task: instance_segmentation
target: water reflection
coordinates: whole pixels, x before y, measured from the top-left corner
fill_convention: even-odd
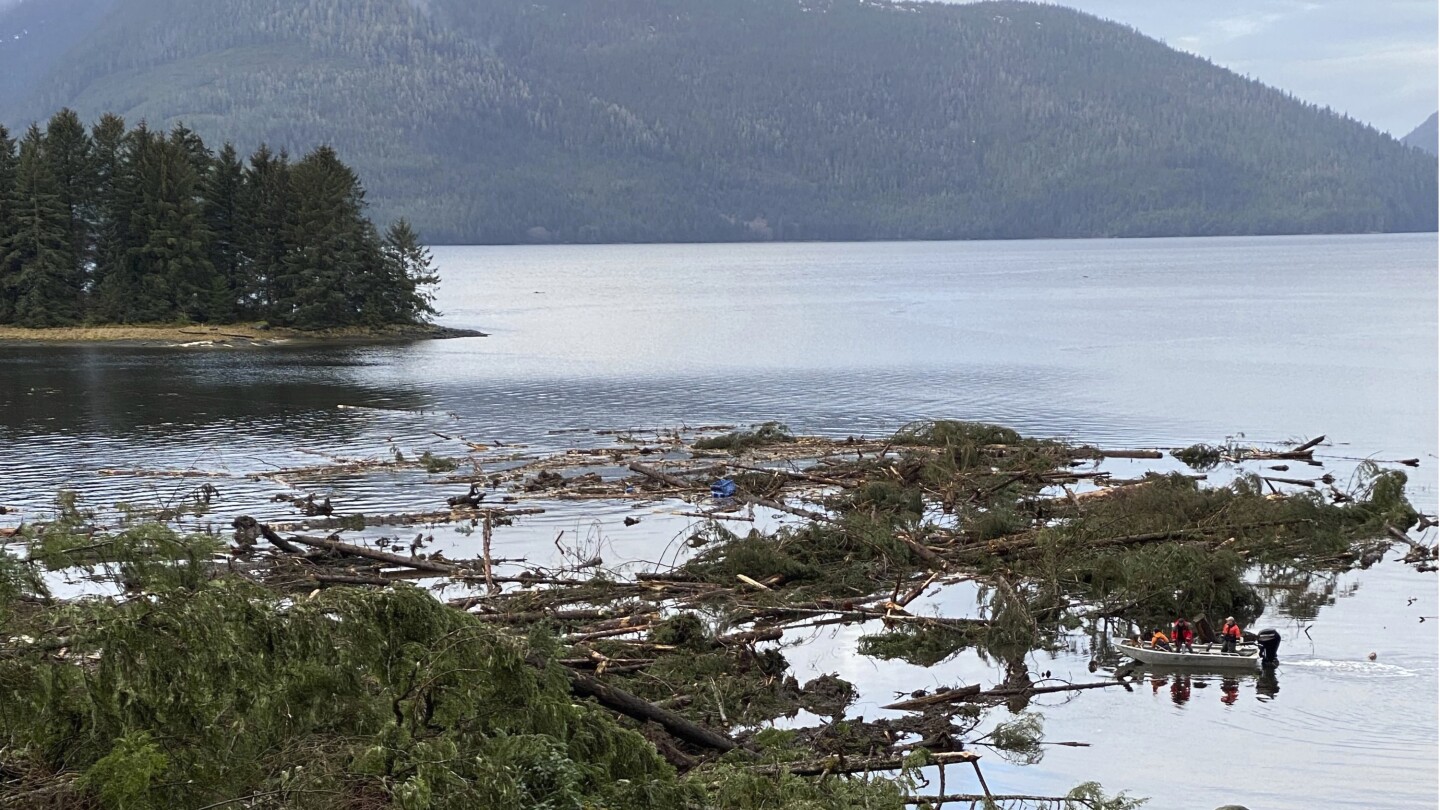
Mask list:
[[[0,435],[19,436],[45,434],[124,436],[155,429],[172,432],[226,425],[264,425],[266,435],[295,438],[334,430],[344,437],[354,424],[336,406],[353,405],[409,409],[423,407],[424,399],[414,387],[389,380],[383,388],[365,377],[370,364],[362,350],[287,348],[234,352],[88,346],[2,346],[0,352]]]
[[[1334,604],[1336,599],[1352,596],[1360,585],[1355,580],[1342,587],[1336,574],[1309,571],[1281,565],[1263,565],[1256,570],[1258,580],[1256,587],[1268,609],[1273,608],[1281,615],[1300,621],[1314,621],[1322,609]]]
[[[1152,696],[1159,696],[1163,690],[1167,690],[1171,701],[1175,706],[1183,708],[1195,699],[1194,690],[1206,690],[1218,685],[1218,700],[1225,706],[1234,706],[1251,693],[1258,702],[1266,703],[1276,700],[1280,689],[1276,668],[1269,668],[1251,673],[1212,673],[1176,668],[1146,666],[1140,676],[1150,685]]]

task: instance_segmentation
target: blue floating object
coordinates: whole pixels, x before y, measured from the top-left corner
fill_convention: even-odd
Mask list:
[[[737,492],[737,486],[733,480],[727,478],[723,478],[713,482],[710,489],[712,497],[719,498],[727,498],[734,497]]]

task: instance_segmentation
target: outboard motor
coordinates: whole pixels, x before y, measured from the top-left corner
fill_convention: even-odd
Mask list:
[[[1258,632],[1256,642],[1260,650],[1262,666],[1267,667],[1275,667],[1278,663],[1278,650],[1281,640],[1281,634],[1276,630],[1268,628]]]

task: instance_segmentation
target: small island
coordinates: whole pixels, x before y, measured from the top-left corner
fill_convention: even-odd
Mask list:
[[[329,146],[319,146],[297,161],[262,145],[245,161],[229,142],[214,153],[196,133],[181,125],[164,134],[141,125],[129,130],[121,117],[106,114],[88,132],[75,111],[63,110],[42,127],[35,123],[18,142],[0,126],[0,340],[120,341],[177,345],[261,345],[298,340],[407,339],[481,334],[433,326],[435,285],[439,282],[430,254],[408,222],[401,218],[382,234],[365,214],[365,191],[358,177]]]

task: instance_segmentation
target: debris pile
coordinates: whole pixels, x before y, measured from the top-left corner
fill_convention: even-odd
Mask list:
[[[1129,686],[1123,676],[1071,682],[1028,671],[1029,654],[1089,638],[1098,657],[1116,633],[1182,616],[1255,618],[1265,605],[1251,570],[1282,581],[1372,564],[1400,542],[1408,564],[1434,571],[1436,550],[1408,533],[1431,524],[1404,498],[1405,473],[1388,465],[1365,463],[1343,491],[1333,475],[1283,480],[1243,466],[1283,459],[1312,464],[1320,438],[1291,450],[1190,447],[1174,454],[1195,472],[1165,468],[1156,449],[1108,449],[1026,437],[992,424],[945,421],[913,424],[882,440],[797,437],[776,422],[699,441],[578,450],[455,478],[433,513],[346,516],[331,500],[294,499],[308,529],[241,516],[223,534],[184,536],[157,522],[102,530],[71,504],[55,520],[11,532],[22,553],[0,554],[0,723],[0,806],[198,806],[231,800],[249,807],[466,806],[725,807],[773,806],[892,807],[939,798],[918,795],[929,770],[957,763],[973,771],[976,794],[942,794],[945,801],[994,799],[978,764],[989,753],[1028,763],[1042,756],[1043,723],[1028,707],[1034,695]],[[492,554],[495,531],[545,509],[518,502],[545,498],[664,504],[692,520],[677,564],[632,571],[605,568],[599,556],[548,567]],[[864,625],[859,654],[931,667],[970,649],[999,667],[997,681],[899,692],[880,718],[849,717],[856,689],[834,675],[797,682],[784,652],[816,627]],[[413,540],[348,541],[342,534],[377,526],[444,526],[481,531],[480,556],[450,560],[422,530]],[[113,599],[60,599],[45,587],[44,572],[79,569],[114,584]],[[1010,797],[1017,807],[1133,807],[1087,783],[1067,797]],[[924,609],[934,595],[961,585],[976,590],[976,615],[941,617]],[[1160,462],[1163,468],[1116,478],[1107,461]],[[822,722],[785,730],[773,722],[805,711]],[[460,469],[430,460],[431,473]],[[772,531],[756,521],[784,516]]]

